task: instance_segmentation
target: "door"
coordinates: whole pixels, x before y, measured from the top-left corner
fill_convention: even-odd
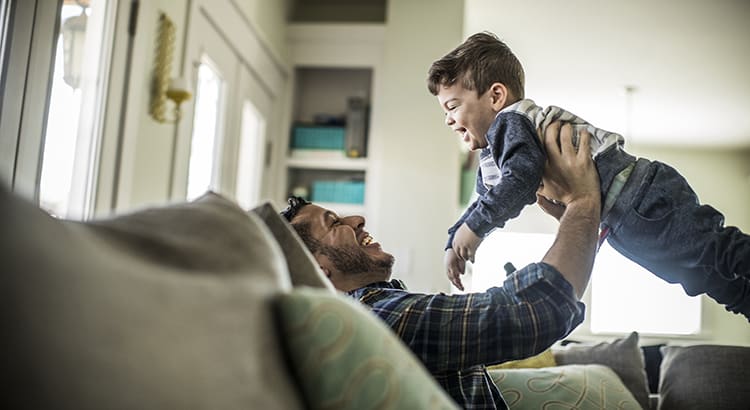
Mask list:
[[[241,66],[240,73],[239,102],[242,109],[238,131],[236,155],[232,167],[236,176],[235,187],[235,196],[238,203],[245,209],[249,209],[257,205],[262,196],[263,188],[262,184],[270,161],[269,159],[271,144],[267,136],[267,127],[270,116],[273,99],[253,72],[247,66]]]
[[[226,148],[232,144],[229,136],[236,133],[234,126],[238,113],[238,107],[232,103],[236,98],[238,82],[238,60],[231,48],[223,39],[210,19],[200,12],[192,19],[186,53],[185,75],[191,82],[195,97],[194,103],[186,107],[185,116],[181,122],[175,150],[175,159],[172,186],[172,198],[193,200],[209,190],[233,197],[232,177],[222,165],[233,154]]]
[[[271,144],[274,139],[269,132],[279,132],[272,125],[278,101],[287,79],[285,67],[258,37],[256,28],[229,1],[195,0],[191,5],[183,74],[192,82],[196,95],[195,101],[187,106],[178,132],[171,191],[173,199],[193,199],[209,189],[235,200],[245,208],[254,207],[273,188],[268,180]]]

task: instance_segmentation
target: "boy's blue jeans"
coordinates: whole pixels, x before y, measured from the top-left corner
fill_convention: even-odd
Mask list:
[[[607,240],[614,249],[668,282],[681,284],[686,292],[692,296],[704,293],[725,306],[727,310],[745,315],[750,321],[750,237],[735,227],[725,227],[723,215],[711,206],[700,204],[697,196],[685,179],[673,168],[661,162],[638,159],[630,176],[611,211],[603,216],[602,223],[610,228]]]

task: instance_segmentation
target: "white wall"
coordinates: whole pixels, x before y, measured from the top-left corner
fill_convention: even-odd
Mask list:
[[[272,1],[264,0],[237,0],[233,2],[242,12],[244,16],[257,31],[258,36],[267,44],[270,51],[282,60],[287,60],[286,20],[291,6],[291,0],[276,0]]]
[[[125,125],[123,137],[122,165],[118,189],[116,209],[124,209],[162,203],[168,200],[171,169],[171,154],[174,140],[175,124],[159,124],[148,114],[150,99],[150,84],[152,73],[159,14],[163,12],[172,20],[176,28],[176,45],[173,58],[172,73],[174,77],[180,76],[180,65],[185,35],[185,27],[188,5],[188,0],[157,0],[140,3],[132,60]]]
[[[375,238],[397,257],[396,276],[404,280],[414,291],[449,291],[449,284],[443,272],[442,257],[448,228],[453,222],[458,195],[459,167],[459,146],[443,122],[443,115],[435,97],[428,92],[426,85],[426,74],[430,64],[462,41],[462,23],[463,1],[447,0],[400,0],[390,2],[388,6],[384,50],[383,68],[375,85],[371,127],[373,172],[378,174],[376,181],[378,191],[370,230]]]

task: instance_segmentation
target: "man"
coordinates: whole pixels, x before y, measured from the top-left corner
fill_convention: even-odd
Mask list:
[[[555,124],[546,130],[545,143],[549,158],[543,189],[539,193],[539,205],[561,222],[555,242],[540,263],[531,264],[509,275],[502,286],[480,293],[457,295],[409,293],[398,280],[390,280],[393,256],[385,252],[365,229],[365,219],[360,216],[339,217],[334,213],[298,198],[290,198],[290,206],[282,212],[295,228],[335,287],[369,306],[414,352],[457,403],[465,408],[508,408],[486,371],[485,365],[532,356],[541,352],[568,334],[583,320],[584,306],[579,300],[587,286],[594,260],[601,207],[598,176],[588,152],[590,135],[583,134],[578,152],[572,145],[572,127]]]

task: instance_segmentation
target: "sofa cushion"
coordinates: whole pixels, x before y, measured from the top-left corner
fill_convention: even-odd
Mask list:
[[[640,346],[643,354],[648,385],[649,392],[653,394],[658,394],[659,373],[662,357],[660,349],[666,344],[656,344],[654,345]]]
[[[59,221],[4,191],[0,193],[0,258],[3,262],[2,328],[4,337],[4,373],[15,376],[6,386],[4,400],[31,408],[119,409],[218,408],[301,408],[301,398],[288,371],[284,369],[285,359],[276,336],[271,303],[273,296],[290,287],[281,251],[261,221],[224,199],[211,193],[192,203],[149,209],[110,219],[86,223]]]
[[[334,291],[333,285],[325,276],[314,258],[290,224],[273,207],[270,203],[265,203],[252,210],[265,224],[283,250],[293,286],[303,286],[324,288]]]
[[[660,370],[661,377],[659,387],[660,395],[659,408],[663,410],[678,409],[682,410],[703,409],[715,409],[732,410],[747,409],[750,404],[750,383],[748,379],[750,368],[750,347],[707,345],[697,345],[693,346],[665,346],[661,348],[663,357]]]
[[[554,354],[550,348],[538,354],[524,359],[507,361],[496,365],[487,366],[487,370],[499,369],[522,368],[537,368],[552,367],[557,365],[554,358]]]
[[[614,372],[608,366],[591,364],[592,365],[570,365],[533,369],[500,369],[490,370],[489,374],[500,390],[511,409],[545,409],[549,408],[572,409],[641,409],[640,405]]]
[[[292,364],[309,406],[316,409],[454,409],[456,405],[403,343],[387,326],[361,305],[348,297],[319,289],[297,288],[289,294],[280,295],[277,300],[280,327]]]
[[[642,351],[638,346],[639,336],[637,332],[632,332],[627,337],[614,340],[610,343],[604,342],[595,345],[575,344],[569,344],[563,348],[554,350],[555,361],[558,365],[575,364],[600,364],[610,367],[619,377],[643,408],[649,408],[649,395]]]

